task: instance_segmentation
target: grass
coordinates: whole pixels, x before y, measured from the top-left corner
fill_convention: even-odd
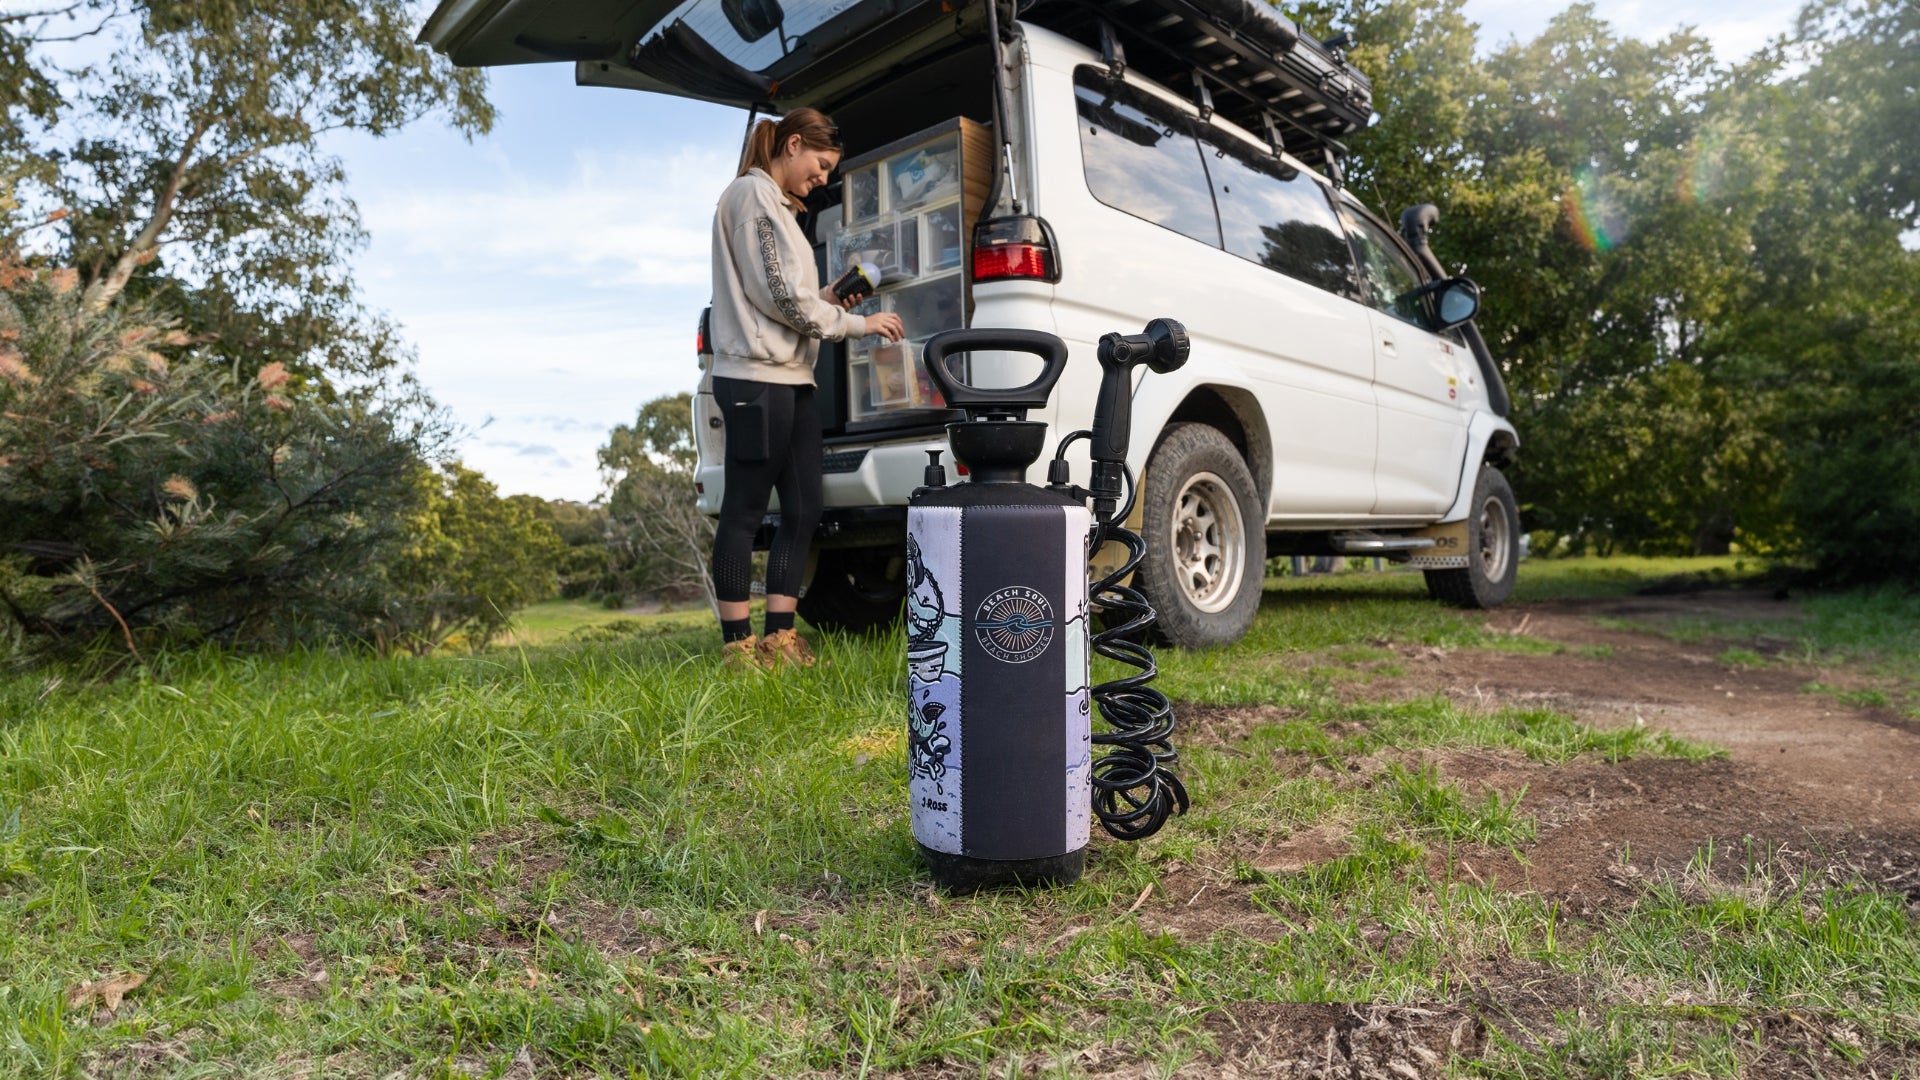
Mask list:
[[[822,641],[825,666],[777,677],[718,674],[705,615],[638,618],[548,604],[524,617],[530,644],[479,655],[424,658],[179,656],[106,686],[29,675],[0,680],[0,1072],[35,1077],[142,1071],[206,1075],[502,1075],[520,1058],[540,1070],[611,1076],[775,1076],[941,1070],[943,1075],[1079,1074],[1082,1050],[1164,1071],[1199,1061],[1218,1044],[1206,1018],[1228,1001],[1464,1001],[1477,964],[1504,956],[1587,980],[1623,1001],[1644,986],[1754,1008],[1827,1008],[1883,1039],[1920,1012],[1920,935],[1895,898],[1863,888],[1713,901],[1653,891],[1628,914],[1583,922],[1540,895],[1454,877],[1455,855],[1485,847],[1524,850],[1537,829],[1525,798],[1462,789],[1423,761],[1429,750],[1503,748],[1543,762],[1713,755],[1656,730],[1594,730],[1547,710],[1466,711],[1441,698],[1353,705],[1301,659],[1331,649],[1366,664],[1412,642],[1442,648],[1541,648],[1429,603],[1407,603],[1418,578],[1347,575],[1274,585],[1250,641],[1212,653],[1163,652],[1163,686],[1180,701],[1271,706],[1258,720],[1183,750],[1195,811],[1140,845],[1095,840],[1086,879],[1070,889],[957,898],[930,893],[907,827],[899,639]],[[1585,1075],[1576,1060],[1718,1061],[1731,1035],[1663,1034],[1670,1010],[1572,1018],[1550,1049],[1503,1048],[1473,1069]],[[1196,867],[1219,868],[1274,934],[1197,923],[1181,933]],[[1311,829],[1343,837],[1341,853],[1295,872],[1256,870],[1249,854]],[[67,1001],[75,987],[127,971],[147,977],[118,1010]],[[1606,569],[1553,570],[1551,589],[1618,589],[1623,579]]]
[[[638,615],[620,610],[613,610],[585,600],[554,599],[530,605],[515,614],[512,624],[497,645],[503,647],[555,645],[571,641],[615,639],[642,632],[661,632],[664,628],[689,629],[703,626],[712,619],[704,607],[697,606],[663,614]]]

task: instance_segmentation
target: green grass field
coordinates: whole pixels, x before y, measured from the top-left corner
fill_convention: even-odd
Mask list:
[[[498,1076],[1078,1075],[1128,1062],[1143,1076],[1206,1068],[1224,1002],[1466,1002],[1472,970],[1510,962],[1592,989],[1594,1009],[1562,1017],[1560,1036],[1535,1046],[1494,1041],[1460,1076],[1726,1074],[1741,1061],[1741,1014],[1792,1010],[1841,1017],[1870,1040],[1920,1040],[1920,932],[1901,897],[1856,882],[1701,897],[1671,885],[1651,887],[1629,911],[1577,918],[1541,896],[1454,872],[1455,859],[1482,850],[1523,858],[1537,827],[1526,801],[1471,794],[1430,770],[1393,763],[1361,783],[1349,771],[1391,749],[1492,747],[1548,763],[1710,759],[1715,752],[1649,729],[1591,730],[1548,710],[1467,712],[1442,699],[1350,704],[1310,657],[1387,658],[1382,642],[1464,648],[1554,648],[1425,601],[1416,575],[1360,574],[1274,582],[1254,635],[1225,651],[1161,654],[1164,687],[1178,702],[1276,707],[1183,753],[1196,810],[1144,844],[1095,840],[1086,879],[1066,890],[956,898],[930,892],[907,829],[899,639],[822,641],[823,666],[780,676],[720,673],[704,614],[628,618],[579,605],[543,604],[524,614],[519,644],[464,658],[178,656],[106,686],[44,674],[0,680],[0,1067],[13,1075]],[[1807,647],[1909,665],[1915,609],[1872,597],[1833,599],[1836,627]],[[1227,925],[1184,935],[1151,928],[1177,905],[1165,883],[1199,866],[1221,872],[1265,931]],[[1528,563],[1523,596],[1615,595],[1700,561]],[[1242,853],[1313,830],[1342,839],[1338,856],[1297,869],[1256,868]],[[99,993],[118,975],[143,976],[116,1010]]]

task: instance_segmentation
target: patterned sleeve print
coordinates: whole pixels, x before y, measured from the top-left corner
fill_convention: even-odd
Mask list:
[[[771,218],[764,214],[756,218],[755,225],[764,269],[773,301],[781,314],[792,327],[808,337],[819,339],[825,337],[825,331],[809,319],[789,286],[779,260],[776,227]]]

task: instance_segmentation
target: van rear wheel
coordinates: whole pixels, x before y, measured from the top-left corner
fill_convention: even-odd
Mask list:
[[[1509,598],[1516,582],[1519,551],[1520,525],[1515,498],[1503,473],[1490,465],[1483,465],[1477,477],[1468,519],[1467,568],[1425,571],[1425,580],[1431,597],[1465,608],[1486,609],[1497,607]]]
[[[881,547],[819,549],[814,574],[798,604],[798,612],[808,623],[827,633],[868,634],[887,630],[901,618],[905,593],[905,571],[903,550],[896,546]]]
[[[1194,647],[1228,644],[1244,636],[1256,615],[1264,582],[1264,518],[1250,472],[1234,446],[1220,431],[1199,422],[1170,425],[1149,461],[1142,499],[1142,534],[1148,548],[1139,570],[1138,584],[1156,610],[1155,634],[1171,644]]]

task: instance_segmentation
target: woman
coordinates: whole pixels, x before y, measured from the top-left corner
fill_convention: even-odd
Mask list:
[[[821,511],[821,431],[813,400],[814,368],[821,339],[840,340],[874,333],[897,342],[904,331],[896,313],[857,315],[819,284],[811,246],[796,219],[808,194],[827,183],[842,154],[837,128],[819,111],[801,107],[777,122],[763,119],[752,129],[739,174],[720,197],[713,225],[712,386],[726,428],[725,490],[711,563],[726,662],[734,665],[812,664],[811,652],[792,627],[808,547]],[[768,552],[764,636],[753,636],[749,619],[752,540],[775,489],[780,496],[780,523]]]

